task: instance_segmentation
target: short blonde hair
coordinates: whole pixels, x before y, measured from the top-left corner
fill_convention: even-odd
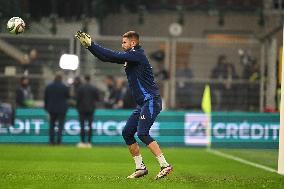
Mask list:
[[[136,44],[139,44],[139,34],[137,32],[133,31],[129,31],[125,33],[121,36],[123,37],[134,40],[138,43]]]

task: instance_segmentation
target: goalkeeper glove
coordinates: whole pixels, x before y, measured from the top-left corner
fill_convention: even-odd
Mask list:
[[[91,46],[91,39],[90,35],[81,31],[78,31],[75,35],[75,36],[85,48],[89,48],[87,47]]]

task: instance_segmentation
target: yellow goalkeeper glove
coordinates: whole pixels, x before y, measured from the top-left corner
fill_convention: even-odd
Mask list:
[[[91,46],[91,39],[90,35],[81,31],[78,31],[75,35],[75,36],[85,48],[87,48]]]

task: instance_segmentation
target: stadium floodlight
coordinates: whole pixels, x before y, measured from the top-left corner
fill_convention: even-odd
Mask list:
[[[60,60],[59,64],[60,68],[67,70],[76,70],[78,68],[79,64],[79,59],[77,55],[71,54],[63,54],[60,59]]]
[[[282,64],[281,83],[281,94],[280,111],[280,120],[279,137],[279,146],[278,169],[278,173],[282,175],[284,175],[284,114],[283,116],[284,112],[284,62],[283,64],[284,58],[283,59],[284,52],[284,48],[282,48]],[[284,25],[283,27],[283,45],[284,43]]]

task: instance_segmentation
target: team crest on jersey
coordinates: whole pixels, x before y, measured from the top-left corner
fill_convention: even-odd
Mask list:
[[[146,120],[145,115],[141,115],[140,118],[140,119],[145,120],[145,118]]]

